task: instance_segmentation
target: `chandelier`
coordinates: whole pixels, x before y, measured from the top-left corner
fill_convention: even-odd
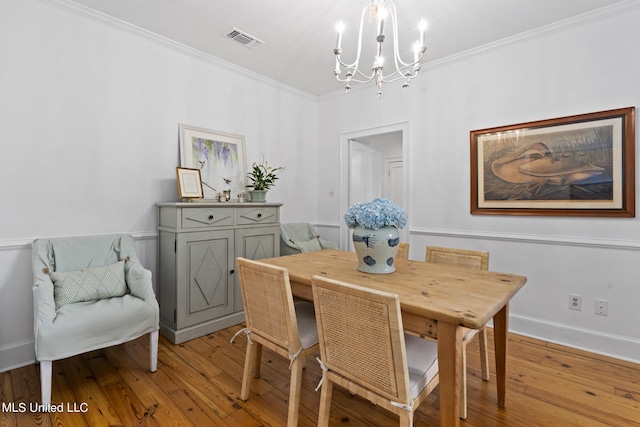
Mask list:
[[[334,73],[338,81],[343,82],[345,90],[348,94],[352,83],[367,83],[374,80],[377,87],[377,98],[380,98],[382,84],[404,79],[403,89],[408,88],[410,81],[417,76],[420,67],[420,63],[426,51],[425,37],[426,23],[423,19],[419,25],[420,36],[413,46],[413,62],[406,62],[402,60],[398,46],[397,15],[395,6],[392,0],[367,0],[363,6],[360,22],[356,57],[353,63],[344,63],[341,57],[342,51],[341,43],[344,25],[341,21],[337,26],[338,35],[336,47],[334,51],[336,62]],[[363,26],[366,14],[370,23],[377,25],[376,38],[376,54],[373,60],[370,75],[359,70],[359,65],[362,47]],[[385,24],[390,21],[393,41],[393,60],[396,68],[390,74],[384,75],[384,59],[382,53],[382,48],[385,37],[384,33]]]

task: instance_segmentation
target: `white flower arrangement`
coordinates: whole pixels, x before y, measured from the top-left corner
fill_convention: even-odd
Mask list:
[[[354,228],[358,225],[370,229],[377,230],[385,226],[394,226],[400,229],[406,227],[407,217],[406,212],[388,199],[377,198],[372,201],[367,203],[357,203],[352,205],[344,216],[344,220],[349,228]]]

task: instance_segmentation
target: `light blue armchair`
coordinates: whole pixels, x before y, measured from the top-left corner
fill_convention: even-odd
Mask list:
[[[150,333],[150,368],[153,373],[157,368],[159,309],[152,286],[151,272],[143,267],[136,256],[133,237],[126,235],[104,235],[66,238],[40,239],[33,241],[32,261],[34,280],[34,326],[36,359],[40,362],[42,403],[47,406],[51,401],[52,361],[126,342]]]
[[[326,249],[338,249],[338,243],[324,239],[319,236],[311,225],[307,223],[285,223],[280,226],[281,230],[280,235],[281,240],[280,251],[280,255],[287,255]]]

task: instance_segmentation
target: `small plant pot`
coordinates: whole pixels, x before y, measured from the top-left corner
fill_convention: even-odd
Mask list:
[[[252,202],[266,202],[266,196],[267,190],[250,190],[249,193],[251,201]]]

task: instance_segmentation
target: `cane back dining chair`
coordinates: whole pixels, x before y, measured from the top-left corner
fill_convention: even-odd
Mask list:
[[[240,399],[246,401],[249,397],[252,378],[260,378],[261,355],[263,346],[290,361],[291,374],[287,426],[292,427],[297,426],[301,387],[302,373],[306,357],[318,351],[318,337],[313,304],[309,302],[298,302],[294,303],[287,269],[269,265],[243,258],[236,258],[247,327],[237,332],[245,332],[247,336],[247,347]]]
[[[35,353],[40,364],[41,396],[43,406],[51,403],[52,361],[127,342],[148,333],[150,338],[150,369],[152,373],[157,370],[159,307],[153,291],[151,272],[143,267],[137,257],[132,235],[98,235],[34,240],[32,247]]]
[[[481,270],[488,270],[489,256],[489,252],[463,249],[441,247],[435,246],[427,246],[425,261],[427,262]],[[466,362],[466,345],[474,336],[478,335],[479,339],[482,380],[489,381],[489,366],[487,340],[487,333],[485,327],[478,329],[467,329],[463,337],[463,350],[462,387],[460,407],[460,417],[466,420],[467,414],[467,385]]]
[[[396,259],[399,259],[408,260],[409,252],[409,247],[410,249],[409,243],[408,243],[403,242],[399,243],[398,248],[396,255]]]
[[[318,422],[318,427],[328,426],[333,387],[334,383],[346,388],[350,393],[359,395],[399,416],[401,426],[412,426],[414,413],[418,406],[439,383],[437,352],[437,343],[404,333],[398,295],[366,288],[317,276],[312,276],[312,287],[320,345],[320,362],[323,373]]]

